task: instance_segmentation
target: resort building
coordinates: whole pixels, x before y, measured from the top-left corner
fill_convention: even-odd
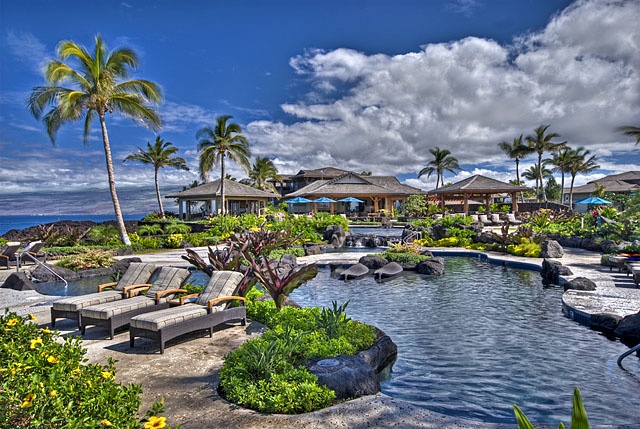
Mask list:
[[[589,197],[600,188],[604,188],[604,192],[628,194],[640,191],[640,171],[631,171],[623,173],[606,176],[600,179],[589,182],[585,185],[579,186],[573,188],[573,202]],[[563,203],[569,204],[570,188],[563,188]]]
[[[325,167],[325,168],[310,170],[301,170],[297,173],[292,175],[280,175],[281,179],[280,182],[269,180],[275,187],[276,191],[284,197],[318,180],[329,180],[350,172],[332,167]]]
[[[165,196],[165,198],[177,199],[179,210],[179,218],[186,220],[190,220],[208,215],[213,215],[221,213],[221,180],[220,179],[174,194]],[[231,180],[224,180],[226,213],[235,215],[247,213],[261,214],[269,200],[278,199],[280,195],[269,191],[265,191]]]

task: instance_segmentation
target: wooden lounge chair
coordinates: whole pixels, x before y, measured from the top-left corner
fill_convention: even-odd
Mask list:
[[[51,323],[53,328],[57,318],[66,318],[78,321],[79,329],[81,325],[81,316],[80,312],[83,308],[95,305],[122,299],[128,294],[128,291],[135,288],[148,283],[152,275],[156,269],[156,265],[145,263],[138,263],[132,262],[120,281],[102,284],[98,286],[98,292],[89,294],[64,298],[54,302],[51,311]],[[111,287],[115,288],[112,290],[104,290]]]
[[[44,247],[44,242],[37,240],[39,241],[30,242],[19,254],[21,264],[34,263],[35,265],[35,260],[42,262],[46,262],[46,254],[39,251]]]
[[[168,300],[172,298],[174,294],[188,291],[179,288],[191,273],[188,269],[164,266],[160,268],[156,278],[152,283],[128,290],[129,298],[86,307],[81,310],[81,334],[85,335],[86,327],[92,325],[105,327],[109,330],[110,338],[113,339],[115,329],[129,324],[131,318],[137,315],[170,307]],[[147,292],[143,295],[135,295],[143,291]]]
[[[0,266],[5,266],[8,270],[10,263],[10,259],[15,256],[16,253],[21,246],[21,242],[7,242],[0,250]]]
[[[245,298],[236,295],[244,277],[242,273],[231,271],[215,271],[201,295],[188,295],[180,298],[181,305],[157,311],[147,313],[133,317],[130,322],[130,346],[134,348],[134,341],[136,337],[149,338],[159,343],[160,352],[164,354],[165,342],[184,334],[199,330],[208,329],[210,338],[213,334],[213,328],[228,321],[239,319],[244,327],[246,323],[246,315]],[[240,300],[242,305],[235,307],[230,307],[230,303],[234,300]],[[195,303],[182,304],[197,296]]]

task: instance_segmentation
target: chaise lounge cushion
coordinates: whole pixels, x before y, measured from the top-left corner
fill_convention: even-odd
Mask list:
[[[198,297],[196,304],[207,306],[210,300],[235,295],[236,290],[241,282],[244,276],[242,273],[234,271],[219,271],[215,277],[214,275],[205,289]],[[229,303],[228,301],[224,303],[226,307]]]
[[[187,321],[201,317],[208,313],[207,308],[200,305],[187,304],[185,305],[170,308],[159,311],[139,315],[131,319],[131,327],[152,331],[156,332],[164,328],[187,322]]]

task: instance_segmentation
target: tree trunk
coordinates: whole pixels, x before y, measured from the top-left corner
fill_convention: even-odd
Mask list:
[[[515,159],[516,165],[516,171],[517,181],[517,185],[520,186],[519,164],[519,159],[517,158]],[[519,192],[520,200],[522,202],[524,202],[524,197],[522,192]]]
[[[221,157],[221,180],[220,184],[221,204],[221,214],[224,215],[226,214],[225,205],[225,194],[224,190],[225,174],[225,154],[223,153]]]
[[[564,171],[561,170],[561,192],[560,203],[563,204],[564,204],[564,190],[565,178]]]
[[[155,167],[155,172],[154,176],[155,180],[155,186],[157,199],[159,206],[160,214],[163,219],[165,217],[165,215],[162,202],[161,197],[159,186],[158,175],[158,167]]]
[[[543,200],[546,206],[547,202],[547,198],[546,193],[544,189],[543,175],[542,172],[542,153],[539,153],[538,160],[538,170],[540,185],[540,190],[543,196]]]
[[[109,139],[104,116],[104,112],[100,112],[99,115],[103,138],[103,142],[105,154],[109,185],[117,223],[119,229],[121,234],[121,238],[124,245],[129,246],[131,245],[126,229],[117,195],[112,159]]]
[[[573,204],[572,199],[573,195],[573,187],[574,183],[575,175],[572,174],[572,176],[570,188],[570,196],[569,201],[570,211],[573,211]]]

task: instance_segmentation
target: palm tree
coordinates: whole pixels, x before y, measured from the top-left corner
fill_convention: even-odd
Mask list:
[[[561,173],[561,200],[563,197],[565,181],[565,173],[570,173],[571,155],[571,148],[565,147],[557,151],[548,162],[550,164],[554,166],[553,171]]]
[[[585,147],[580,147],[574,150],[571,150],[571,160],[570,169],[571,179],[570,190],[569,205],[572,209],[573,201],[573,188],[575,176],[579,173],[588,173],[601,167],[595,162],[596,156],[594,155],[588,157],[591,151],[583,149]]]
[[[503,141],[498,144],[499,146],[508,157],[515,160],[516,168],[516,178],[518,185],[520,184],[519,163],[521,159],[533,152],[530,146],[523,144],[523,134],[518,137],[513,139],[513,144]],[[521,197],[522,199],[522,193],[520,193]]]
[[[640,144],[640,127],[630,126],[623,126],[618,128],[618,132],[619,131],[626,135],[631,136],[636,138],[636,144]]]
[[[561,137],[556,133],[551,133],[545,134],[550,125],[540,125],[534,130],[534,134],[526,137],[526,140],[532,151],[538,153],[538,171],[540,175],[542,172],[542,157],[545,152],[553,152],[566,145],[566,141],[559,143],[551,142],[551,139]],[[547,203],[546,193],[542,192],[544,202]],[[542,176],[539,177],[539,182],[542,187],[543,181]]]
[[[552,173],[549,169],[548,170],[543,162],[542,167],[542,171],[540,172],[536,163],[523,172],[522,177],[528,180],[535,180],[536,183],[535,188],[536,197],[539,199],[540,197],[540,193],[542,193],[544,184],[543,179],[546,178],[552,177]]]
[[[428,178],[434,171],[437,175],[436,188],[437,190],[440,182],[444,185],[444,172],[448,171],[454,174],[458,171],[462,170],[459,166],[458,161],[455,157],[451,156],[451,152],[448,150],[441,150],[437,145],[434,149],[429,150],[434,157],[434,159],[428,162],[428,166],[419,171],[418,178],[419,178],[426,173]]]
[[[165,216],[159,187],[158,172],[160,168],[171,167],[185,170],[189,170],[185,160],[180,157],[172,157],[179,149],[170,142],[164,142],[160,136],[157,136],[153,147],[148,141],[146,151],[138,146],[138,153],[132,153],[125,158],[123,162],[133,161],[153,165],[154,167],[154,177],[156,193],[161,217]]]
[[[153,130],[157,130],[161,122],[159,116],[152,106],[162,101],[161,91],[158,85],[150,81],[138,79],[124,80],[128,77],[130,69],[135,69],[138,64],[137,54],[129,48],[119,48],[109,52],[100,35],[95,36],[95,51],[91,54],[86,48],[72,41],[62,41],[57,48],[58,59],[52,59],[47,62],[44,74],[47,85],[34,87],[28,101],[29,110],[36,119],[42,119],[53,144],[58,130],[64,123],[84,120],[84,144],[88,146],[88,139],[92,120],[97,118],[100,123],[105,154],[109,185],[116,218],[122,240],[125,245],[131,244],[127,234],[116,190],[110,143],[105,120],[105,113],[118,112],[124,116],[143,123]],[[74,60],[78,66],[77,70],[64,63],[65,60]],[[72,87],[68,88],[59,85],[69,81]],[[50,110],[44,115],[44,110],[50,106]]]
[[[220,191],[221,195],[221,213],[226,214],[225,205],[224,182],[226,177],[225,170],[225,158],[228,156],[241,166],[245,171],[249,170],[249,162],[250,152],[247,139],[243,136],[241,126],[235,123],[226,123],[233,117],[229,115],[222,115],[215,118],[215,125],[213,129],[209,126],[205,126],[197,132],[196,137],[198,141],[198,151],[200,152],[199,167],[202,178],[206,181],[208,177],[208,173],[214,165],[221,165]]]
[[[278,175],[278,171],[272,160],[267,158],[257,157],[252,169],[249,173],[249,177],[253,185],[259,189],[276,191],[275,187],[272,183],[268,182],[268,178],[280,182],[282,181],[281,177]]]

